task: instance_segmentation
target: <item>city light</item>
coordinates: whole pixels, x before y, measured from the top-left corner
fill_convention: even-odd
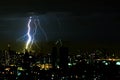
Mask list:
[[[116,65],[120,65],[120,62],[116,62]]]

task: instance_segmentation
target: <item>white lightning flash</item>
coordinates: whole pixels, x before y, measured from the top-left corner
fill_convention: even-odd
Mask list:
[[[40,23],[38,16],[30,16],[28,20],[28,23],[27,23],[27,33],[25,35],[17,39],[17,41],[25,40],[27,38],[27,40],[25,44],[25,49],[28,50],[28,51],[35,48],[36,47],[37,48],[40,49],[40,47],[39,44],[37,43],[36,37],[38,37],[36,36],[37,31],[41,31],[42,34],[42,33],[45,39],[47,41],[47,35],[46,33],[42,27]],[[38,30],[39,29],[39,30]]]
[[[30,48],[32,48],[33,43],[35,43],[35,40],[34,42],[36,33],[37,29],[36,20],[36,18],[33,22],[35,28],[34,29],[31,41]]]
[[[26,45],[26,49],[28,49],[31,41],[31,37],[30,33],[31,27],[30,26],[31,20],[31,16],[30,19],[29,19],[27,27],[28,27],[28,32],[27,33],[28,39]]]

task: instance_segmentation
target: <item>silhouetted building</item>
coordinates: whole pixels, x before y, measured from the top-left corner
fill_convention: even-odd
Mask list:
[[[30,65],[29,54],[27,50],[26,50],[24,55],[23,58],[23,65],[25,69],[29,69]]]
[[[60,67],[64,69],[67,69],[68,67],[68,48],[66,47],[61,47],[59,48],[60,60]]]
[[[56,55],[58,54],[57,47],[53,47],[52,50],[52,55],[51,53],[52,60],[52,64],[53,68],[56,68],[57,60],[58,56]]]

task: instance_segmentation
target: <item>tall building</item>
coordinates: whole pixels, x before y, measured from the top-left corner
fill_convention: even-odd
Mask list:
[[[30,64],[29,54],[27,50],[25,50],[25,53],[23,57],[23,65],[24,69],[25,69],[29,70]]]
[[[55,44],[53,48],[52,49],[52,55],[51,53],[52,58],[52,62],[53,68],[58,67],[62,68],[63,69],[69,68],[68,67],[68,54],[69,50],[68,52],[68,47],[64,47],[61,40],[58,40]]]
[[[52,50],[51,58],[52,56],[51,60],[52,58],[52,64],[53,68],[56,68],[58,56],[57,53],[58,55],[58,51],[57,47],[53,47]]]
[[[68,67],[68,48],[66,47],[60,47],[59,49],[60,61],[60,67],[63,69],[67,69]]]
[[[9,65],[10,63],[10,54],[11,48],[10,44],[7,45],[8,49],[9,50],[5,50],[4,54],[5,52],[5,65]]]

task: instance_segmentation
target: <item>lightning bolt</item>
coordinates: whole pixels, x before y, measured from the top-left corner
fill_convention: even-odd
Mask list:
[[[37,29],[36,18],[34,21],[35,28],[32,36],[30,47],[31,48],[33,44],[34,43],[36,42],[34,42]]]
[[[29,51],[31,49],[34,47],[38,47],[36,48],[40,49],[40,45],[38,45],[37,41],[35,41],[36,34],[38,29],[40,29],[40,30],[44,37],[47,42],[47,35],[43,28],[42,27],[39,20],[38,16],[30,16],[27,23],[27,31],[25,35],[17,39],[17,41],[20,41],[25,39],[23,38],[27,38],[27,40],[25,44],[25,49]],[[33,46],[34,43],[35,46]]]
[[[28,49],[31,41],[31,37],[30,33],[31,27],[30,26],[31,20],[31,16],[30,19],[29,19],[27,27],[28,27],[28,32],[27,33],[28,39],[26,45],[26,49]]]

